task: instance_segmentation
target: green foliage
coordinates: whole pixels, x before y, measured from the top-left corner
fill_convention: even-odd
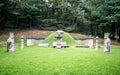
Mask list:
[[[102,7],[101,8],[101,15],[102,13],[101,20],[102,20],[101,23],[105,22],[105,21],[108,22],[108,25],[112,25],[113,23],[117,23],[120,18],[120,1],[116,0],[112,1],[114,0],[109,0],[111,1],[106,1]],[[102,22],[102,21],[103,21],[104,22]],[[104,24],[103,23],[103,25],[104,25]]]
[[[70,26],[65,29],[67,32],[73,32],[75,30],[75,26]]]
[[[88,38],[88,36],[79,34],[75,33],[77,34],[73,33],[70,33],[70,35],[74,38],[79,39],[83,39]]]
[[[101,4],[100,10],[100,14],[101,14],[99,21],[100,21],[100,26],[103,26],[104,28],[104,32],[109,32],[113,35],[112,38],[114,38],[114,34],[117,35],[119,35],[120,36],[119,32],[120,34],[120,27],[119,23],[120,17],[120,1],[118,0],[108,0],[104,2],[102,6]]]
[[[1,29],[6,28],[34,28],[45,29],[50,30],[63,29],[69,32],[79,32],[92,35],[96,35],[100,36],[104,34],[106,32],[110,32],[113,36],[115,33],[120,35],[120,27],[119,23],[120,17],[120,1],[118,0],[0,0],[0,19]],[[84,30],[88,30],[87,32]]]
[[[65,32],[63,34],[63,39],[62,37],[63,42],[67,42],[68,47],[69,46],[74,45],[79,45],[79,44],[75,42],[75,41],[71,36],[71,35]],[[45,43],[49,43],[51,47],[52,45],[54,44],[52,43],[57,41],[57,38],[55,38],[56,34],[55,32],[51,34],[42,42]]]
[[[41,20],[43,23],[51,23],[56,22],[56,19],[45,19]]]

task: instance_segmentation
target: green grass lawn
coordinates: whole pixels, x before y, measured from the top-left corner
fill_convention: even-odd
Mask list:
[[[61,51],[57,51],[56,49],[52,48],[47,48],[35,46],[31,47],[25,47],[24,49],[20,49],[20,48],[19,44],[16,44],[15,51],[16,52],[11,53],[7,53],[6,50],[6,46],[4,45],[0,45],[0,75],[120,75],[120,47],[118,46],[112,46],[112,50],[111,53],[103,53],[103,49],[102,48],[97,51],[95,49],[83,48],[71,48],[61,49]]]

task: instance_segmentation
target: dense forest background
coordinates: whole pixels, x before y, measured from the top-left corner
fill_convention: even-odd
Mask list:
[[[86,34],[91,35],[99,36],[103,37],[104,33],[107,32],[111,33],[111,38],[115,39],[120,37],[120,0],[0,0],[0,29],[4,30],[5,29],[17,29],[36,28],[46,30],[53,30],[62,29],[68,32],[77,32]]]

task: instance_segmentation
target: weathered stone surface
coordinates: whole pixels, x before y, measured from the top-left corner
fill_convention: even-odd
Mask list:
[[[7,52],[14,52],[14,44],[13,37],[12,36],[8,38],[7,43]]]
[[[25,37],[21,36],[21,48],[24,48],[24,38]]]
[[[89,48],[93,48],[93,39],[89,39],[88,44]]]
[[[38,44],[38,46],[47,47],[49,47],[49,44]]]
[[[31,35],[29,33],[27,36],[27,46],[33,46],[34,44],[32,41],[33,39]]]
[[[62,41],[62,34],[65,32],[61,30],[57,30],[56,32],[56,36],[54,36],[58,39],[57,40],[56,42],[53,42],[53,48],[61,49],[62,48],[66,48],[67,47],[67,43]]]
[[[54,49],[57,45],[57,43],[55,42],[53,42],[53,47]]]
[[[33,36],[29,34],[27,36],[27,46],[33,46],[31,45],[42,43],[42,42],[45,38],[46,37],[38,36]]]
[[[32,39],[27,39],[27,46],[33,46],[34,44],[32,41]]]
[[[94,40],[93,42],[93,37],[94,36],[90,35],[89,35],[88,39],[89,37],[88,44],[89,48],[93,48]]]
[[[62,48],[62,42],[63,44],[62,40],[62,36],[63,32],[62,30],[57,30],[56,33],[57,42],[55,43],[54,41],[54,45],[57,45],[55,47],[58,49]]]
[[[109,37],[110,34],[109,33],[105,33],[104,36],[104,52],[110,52],[111,49],[110,48],[111,41]]]
[[[104,45],[104,52],[110,52],[110,47],[111,41],[108,37],[106,40],[105,38]]]
[[[66,42],[62,42],[62,46],[65,47],[67,46],[67,43]]]

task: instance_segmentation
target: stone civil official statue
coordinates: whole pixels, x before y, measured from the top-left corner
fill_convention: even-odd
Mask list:
[[[107,37],[106,39],[105,37],[104,46],[104,52],[110,52],[110,47],[111,41],[109,37]]]
[[[12,36],[8,38],[7,43],[7,52],[14,52],[14,41]]]

